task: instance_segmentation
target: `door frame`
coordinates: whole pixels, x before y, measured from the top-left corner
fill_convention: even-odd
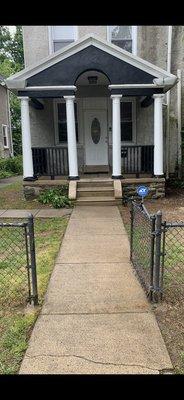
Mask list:
[[[86,161],[86,143],[85,126],[85,114],[86,112],[105,111],[106,115],[106,120],[107,138],[107,165],[110,166],[109,163],[109,140],[108,123],[108,109],[106,108],[95,108],[94,107],[87,109],[83,109],[83,117],[84,135],[83,141],[84,145],[84,166],[87,166]]]

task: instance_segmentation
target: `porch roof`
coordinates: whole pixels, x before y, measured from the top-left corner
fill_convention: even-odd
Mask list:
[[[71,85],[75,91],[75,83],[78,77],[85,71],[96,70],[105,74],[109,79],[112,91],[117,90],[113,85],[119,85],[124,87],[118,88],[119,93],[130,95],[134,93],[134,95],[139,95],[144,94],[149,95],[160,92],[165,92],[177,83],[177,77],[147,61],[140,58],[124,50],[113,44],[101,39],[94,35],[88,35],[49,56],[40,62],[17,73],[9,77],[6,81],[8,88],[21,96],[38,97],[60,97],[67,94],[72,94]],[[137,84],[138,88],[134,88],[135,84]],[[48,86],[52,87],[47,91]]]

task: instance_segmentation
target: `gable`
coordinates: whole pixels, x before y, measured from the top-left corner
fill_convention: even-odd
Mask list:
[[[88,70],[97,70],[107,75],[111,84],[125,83],[135,84],[137,83],[142,84],[153,83],[153,80],[156,76],[150,74],[96,47],[96,46],[91,45],[78,52],[32,76],[27,79],[27,86],[41,86],[74,85],[79,75]]]

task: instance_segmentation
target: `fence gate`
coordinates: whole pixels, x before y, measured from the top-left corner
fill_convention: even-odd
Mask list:
[[[184,223],[175,222],[171,223],[162,220],[162,214],[160,210],[156,214],[150,215],[143,203],[137,203],[132,200],[131,205],[130,254],[130,258],[142,284],[151,300],[165,299],[173,302],[184,300]]]
[[[32,301],[34,305],[38,304],[37,278],[36,269],[35,242],[34,233],[34,226],[32,213],[28,218],[26,222],[0,222],[0,305],[4,306],[7,305],[11,307],[23,305],[27,302],[32,303]]]

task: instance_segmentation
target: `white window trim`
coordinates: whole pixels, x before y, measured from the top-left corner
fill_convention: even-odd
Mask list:
[[[133,55],[137,55],[137,26],[132,26],[132,53]],[[111,42],[110,26],[107,26],[107,41],[110,42]]]
[[[50,55],[54,53],[54,46],[53,33],[52,26],[48,26],[48,31],[49,47],[49,53]],[[73,26],[74,30],[74,42],[78,40],[78,26]]]
[[[62,147],[68,147],[68,141],[64,142],[59,142],[58,122],[58,115],[57,108],[57,104],[61,103],[65,103],[66,105],[66,101],[62,98],[60,99],[55,99],[53,100],[54,114],[54,130],[55,146]],[[77,118],[79,122],[79,111],[77,106]],[[80,144],[80,143],[77,143],[77,148],[82,146]],[[74,103],[77,103],[76,99],[75,98]]]
[[[124,146],[128,145],[126,146],[132,145],[132,146],[136,144],[137,137],[136,132],[136,98],[132,97],[124,97],[126,98],[121,98],[121,102],[131,102],[132,104],[132,141],[121,141],[121,145]]]
[[[2,124],[2,131],[3,145],[4,149],[9,149],[9,144],[8,129],[8,125]],[[3,127],[5,127],[6,137],[7,142],[7,146],[4,145],[4,140]]]

